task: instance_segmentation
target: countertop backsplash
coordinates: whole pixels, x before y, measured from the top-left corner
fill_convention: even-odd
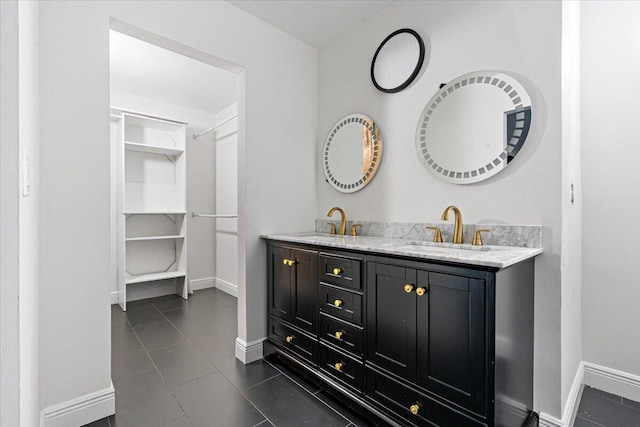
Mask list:
[[[491,229],[491,232],[482,233],[482,238],[485,245],[493,245],[532,248],[542,248],[542,227],[538,225],[475,224],[474,224],[463,224],[463,237],[464,243],[471,243],[476,229]],[[440,227],[444,242],[451,242],[454,228],[454,222],[444,223],[410,223],[388,222],[347,221],[347,232],[348,234],[352,224],[362,224],[357,230],[358,235],[363,236],[398,238],[422,241],[433,241],[434,231],[426,228],[427,226]],[[329,233],[330,228],[329,223],[333,223],[339,226],[340,220],[316,219],[315,232],[322,233]]]

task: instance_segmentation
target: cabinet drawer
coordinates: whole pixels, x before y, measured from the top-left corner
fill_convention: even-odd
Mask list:
[[[339,347],[344,350],[359,357],[363,355],[363,328],[351,325],[341,320],[336,319],[325,314],[320,314],[320,338],[329,342],[334,345]]]
[[[356,259],[343,258],[324,254],[320,254],[320,281],[334,285],[358,290],[362,288],[360,277],[361,265],[361,261]]]
[[[437,426],[476,427],[485,426],[485,424],[466,416],[459,412],[426,396],[421,393],[369,368],[366,368],[366,395],[380,405],[399,415],[412,424],[418,426]],[[412,409],[417,413],[412,413]]]
[[[318,344],[315,339],[277,319],[270,317],[268,321],[268,337],[278,346],[298,356],[315,365],[317,362],[317,348]]]
[[[347,386],[362,393],[364,386],[364,368],[362,363],[351,357],[320,343],[320,369]]]
[[[320,285],[320,310],[324,312],[359,325],[362,325],[362,296],[357,294],[336,288],[323,285]]]

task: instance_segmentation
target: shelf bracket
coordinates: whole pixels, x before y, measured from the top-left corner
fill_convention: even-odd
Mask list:
[[[169,214],[165,214],[166,217],[168,218],[175,224],[177,220],[174,214],[174,216],[173,216]]]
[[[172,156],[165,154],[165,156],[174,166],[176,163],[176,159]]]
[[[177,261],[177,260],[173,262],[165,271],[165,272],[169,272],[175,265],[176,267]]]

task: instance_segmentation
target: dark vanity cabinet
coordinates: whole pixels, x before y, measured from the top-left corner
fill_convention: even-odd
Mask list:
[[[285,360],[301,367],[306,374],[323,382],[335,394],[361,409],[372,417],[372,424],[428,426],[514,426],[535,425],[538,419],[532,410],[533,386],[533,260],[524,261],[503,270],[364,253],[269,241],[269,340]],[[296,262],[290,267],[286,261],[291,259]]]

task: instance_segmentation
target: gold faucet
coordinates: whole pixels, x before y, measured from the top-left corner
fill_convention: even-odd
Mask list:
[[[454,234],[453,239],[453,243],[457,243],[459,244],[463,243],[463,227],[462,216],[459,209],[455,206],[451,205],[446,208],[442,216],[441,220],[448,220],[449,213],[453,210],[455,217]]]
[[[347,234],[346,233],[346,215],[343,209],[342,209],[338,207],[333,207],[327,214],[328,217],[332,217],[333,213],[337,210],[341,215],[341,220],[338,232],[338,234],[343,235]]]

